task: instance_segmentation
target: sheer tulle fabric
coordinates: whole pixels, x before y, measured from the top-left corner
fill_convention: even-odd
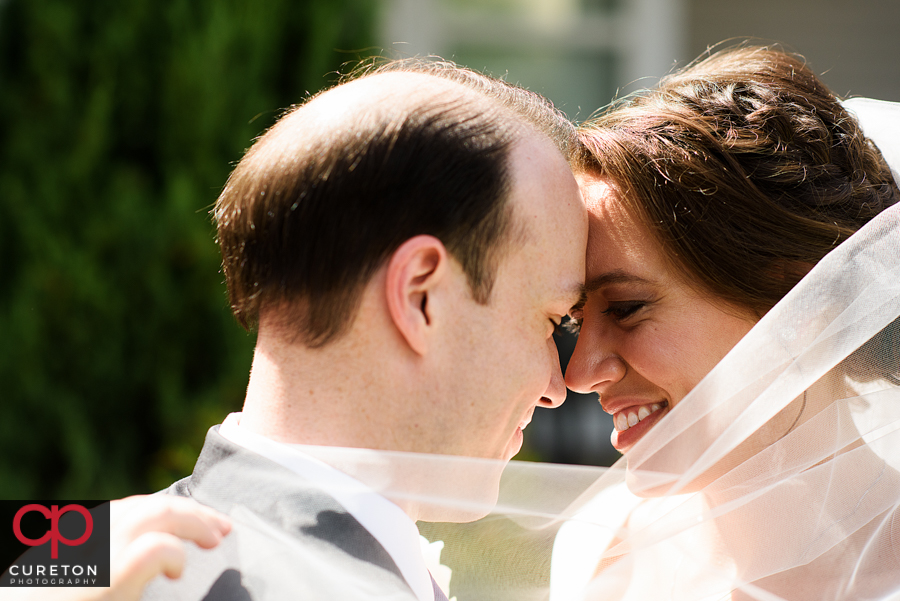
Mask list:
[[[900,205],[890,208],[829,255],[740,342],[704,380],[611,469],[513,462],[334,448],[303,447],[308,452],[358,478],[402,506],[422,507],[420,532],[431,541],[444,541],[439,561],[450,569],[449,597],[462,601],[504,600],[709,599],[900,599],[900,276]],[[265,536],[248,536],[263,529],[236,508],[233,517],[252,542],[243,552],[265,547]],[[875,104],[885,121],[900,123],[896,106]],[[342,591],[342,598],[365,598],[365,591]],[[871,120],[861,119],[869,136],[875,132]]]

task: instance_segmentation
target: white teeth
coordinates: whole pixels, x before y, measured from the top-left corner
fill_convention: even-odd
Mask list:
[[[636,413],[632,411],[624,411],[620,412],[615,416],[614,423],[615,430],[621,432],[632,427],[653,413],[661,409],[662,405],[658,403],[654,403],[649,406],[640,406]]]

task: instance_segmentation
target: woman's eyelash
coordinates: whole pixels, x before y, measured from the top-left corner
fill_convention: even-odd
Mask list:
[[[584,298],[570,309],[568,316],[562,320],[560,324],[555,325],[555,334],[560,335],[567,333],[578,335],[582,326],[584,308],[586,300]],[[609,315],[617,321],[625,321],[646,306],[648,303],[644,301],[624,301],[610,303],[607,309],[601,312],[605,315]]]
[[[610,303],[608,308],[601,312],[606,315],[610,315],[617,320],[624,320],[630,317],[646,305],[644,302],[637,301],[635,302],[624,302]]]

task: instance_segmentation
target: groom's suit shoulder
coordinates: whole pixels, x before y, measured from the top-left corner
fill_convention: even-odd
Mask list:
[[[281,466],[225,439],[213,427],[210,431],[192,475],[173,484],[162,493],[189,497],[229,515],[234,529],[216,549],[206,551],[189,544],[184,574],[176,582],[159,576],[147,588],[143,600],[238,601],[293,598],[302,599],[392,599],[407,601],[416,599],[391,557],[371,534],[333,498],[312,482]]]

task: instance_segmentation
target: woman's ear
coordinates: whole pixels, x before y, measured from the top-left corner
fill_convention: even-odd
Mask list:
[[[449,257],[443,243],[433,236],[421,235],[409,239],[395,251],[388,262],[386,276],[386,300],[392,320],[413,351],[421,355],[428,351],[428,332],[432,321],[430,312],[429,295],[447,274]]]

